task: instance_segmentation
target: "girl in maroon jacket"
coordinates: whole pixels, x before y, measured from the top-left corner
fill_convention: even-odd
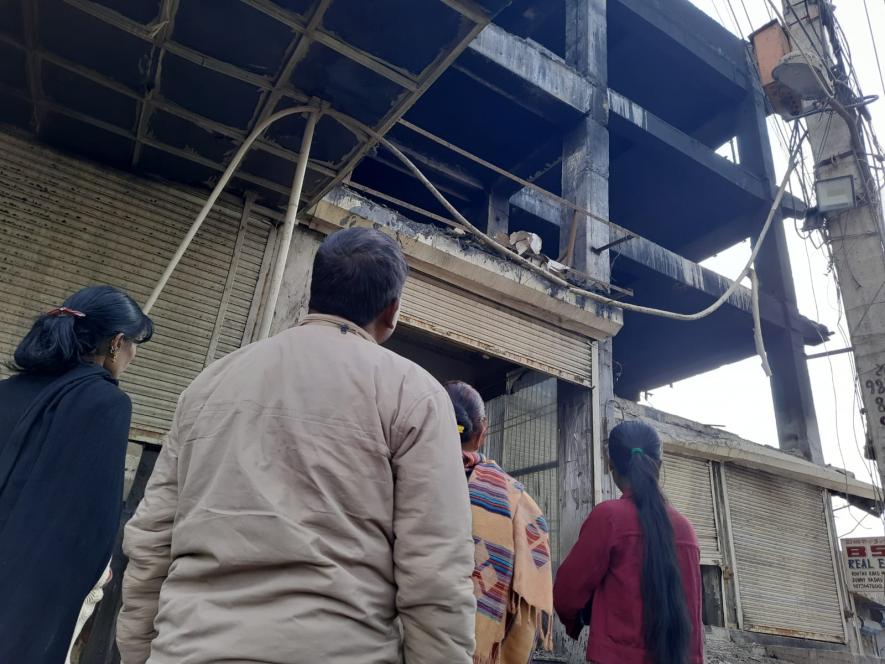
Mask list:
[[[587,660],[599,664],[703,664],[703,630],[701,618],[700,554],[696,536],[690,523],[665,500],[658,483],[662,454],[661,441],[654,429],[641,421],[628,421],[616,426],[610,433],[608,445],[609,462],[615,482],[623,494],[622,499],[603,502],[595,507],[583,526],[577,543],[559,568],[554,589],[555,609],[570,635],[577,639],[585,623],[590,625]]]

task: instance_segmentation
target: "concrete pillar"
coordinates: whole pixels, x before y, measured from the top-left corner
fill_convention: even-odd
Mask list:
[[[566,61],[594,85],[592,110],[566,133],[563,140],[562,194],[565,198],[603,218],[609,216],[609,137],[605,102],[607,85],[607,25],[605,0],[566,0]],[[612,497],[613,486],[609,475],[603,470],[605,464],[601,446],[606,437],[613,404],[612,341],[597,342],[595,377],[593,389],[559,383],[559,479],[561,490],[559,544],[560,554],[563,558],[575,543],[584,520],[598,500]],[[609,227],[605,224],[579,215],[572,266],[599,281],[610,282],[610,267],[608,251],[597,254],[592,249],[609,243]],[[574,663],[585,661],[586,636],[577,642],[567,637],[558,622],[555,632],[556,651]],[[565,209],[561,225],[560,241],[562,253],[567,249],[573,212]]]
[[[494,239],[499,234],[509,235],[509,196],[494,190],[486,198],[487,210],[486,233]]]
[[[324,238],[321,234],[303,227],[295,227],[281,286],[275,309],[271,333],[276,334],[294,326],[307,314],[310,291],[310,282],[314,257]]]
[[[797,452],[810,461],[823,464],[823,455],[802,335],[797,330],[777,328],[763,325],[763,333],[772,373],[770,383],[780,448]],[[738,126],[738,144],[741,166],[770,184],[772,199],[776,192],[775,175],[767,128],[763,94],[757,80],[741,110]],[[797,301],[782,217],[777,215],[757,259],[756,267],[761,289],[773,295],[787,307],[795,310]],[[756,216],[760,227],[768,212],[769,204],[761,204]]]
[[[592,111],[567,132],[563,142],[562,189],[564,197],[604,218],[609,218],[609,139],[604,92],[607,86],[607,29],[605,0],[566,0],[566,60],[595,86]],[[570,550],[593,503],[588,497],[611,498],[611,483],[603,481],[604,486],[593,486],[592,468],[601,469],[604,463],[600,443],[605,438],[613,396],[611,340],[598,343],[597,377],[593,395],[583,388],[561,389],[560,424],[560,482],[562,489],[560,528],[560,548],[563,555]],[[610,278],[609,252],[595,253],[592,248],[608,244],[610,228],[605,224],[579,215],[573,266],[597,280],[608,282]],[[572,211],[564,211],[562,228],[568,228],[572,219]],[[561,245],[565,250],[570,233],[561,233]]]

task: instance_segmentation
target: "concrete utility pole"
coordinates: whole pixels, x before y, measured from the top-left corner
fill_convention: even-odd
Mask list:
[[[844,63],[832,31],[832,6],[829,0],[783,0],[784,17],[793,48],[821,59],[825,72],[821,74],[831,91],[822,102],[825,111],[810,116],[806,119],[815,162],[814,173],[817,182],[843,176],[852,176],[854,185],[856,207],[825,213],[825,234],[831,248],[851,339],[870,439],[881,477],[885,478],[885,251],[879,194],[868,163],[862,136],[860,114],[850,89],[837,81],[847,79]]]

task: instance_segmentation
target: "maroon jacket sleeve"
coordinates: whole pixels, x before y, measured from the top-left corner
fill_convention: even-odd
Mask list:
[[[584,522],[577,542],[559,568],[554,586],[554,607],[568,634],[576,638],[580,632],[581,626],[578,620],[580,613],[592,598],[595,592],[609,568],[613,532],[611,511],[603,503],[596,507]]]

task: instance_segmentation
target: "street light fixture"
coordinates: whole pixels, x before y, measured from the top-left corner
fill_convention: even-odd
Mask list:
[[[819,212],[825,212],[837,211],[855,207],[856,202],[853,176],[846,175],[827,179],[818,180],[814,183]]]

